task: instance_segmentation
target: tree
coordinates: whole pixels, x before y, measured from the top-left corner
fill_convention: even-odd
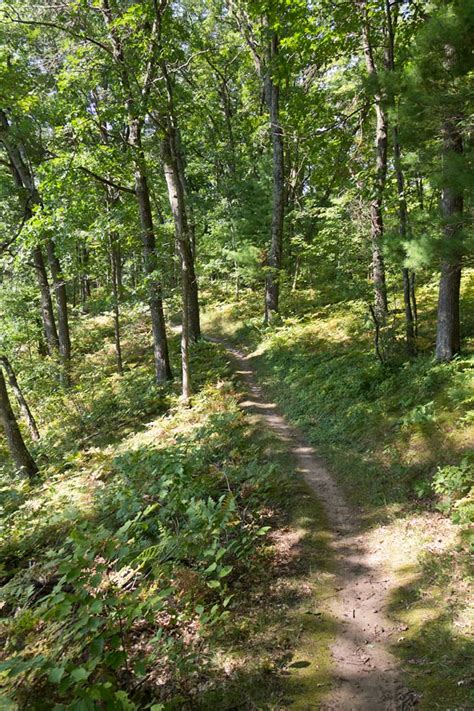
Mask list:
[[[0,356],[0,363],[3,367],[7,376],[8,381],[18,403],[21,413],[25,420],[32,440],[37,442],[40,438],[40,437],[37,425],[20,387],[14,370],[7,356]]]
[[[257,19],[261,26],[260,38],[253,25],[249,15],[244,8],[230,3],[240,30],[247,43],[253,59],[256,70],[262,82],[264,100],[267,106],[272,146],[272,179],[273,187],[270,247],[266,259],[265,297],[264,320],[268,324],[279,310],[280,274],[282,263],[285,198],[284,190],[285,182],[283,131],[280,118],[280,88],[278,74],[280,55],[280,40],[277,29],[278,23],[278,10],[284,11],[282,7],[274,8],[260,7]]]
[[[26,223],[32,219],[35,207],[40,207],[41,201],[29,163],[25,159],[24,154],[12,131],[11,126],[5,111],[0,109],[0,140],[6,150],[12,175],[19,191],[18,194],[23,213],[22,224]],[[41,300],[41,310],[44,329],[49,351],[52,356],[59,348],[59,340],[52,303],[48,278],[41,246],[35,245],[32,251],[33,261],[39,287]]]
[[[24,442],[21,432],[11,406],[2,370],[0,367],[0,419],[8,444],[12,458],[18,471],[25,474],[30,478],[35,478],[38,473],[38,469]]]
[[[369,14],[365,0],[359,0],[358,4],[361,15],[361,28],[363,49],[367,71],[372,84],[374,107],[376,117],[375,136],[375,166],[370,207],[372,259],[372,277],[374,289],[375,303],[374,311],[377,319],[383,323],[386,317],[388,309],[386,280],[383,247],[384,228],[383,217],[383,201],[387,170],[388,130],[388,119],[384,102],[383,90],[375,60],[371,35]]]
[[[398,199],[399,229],[401,244],[405,245],[409,236],[408,212],[405,188],[405,179],[402,166],[401,148],[398,116],[396,110],[396,100],[391,86],[389,92],[390,103],[393,111],[392,124],[392,134],[394,165],[396,176]],[[415,341],[415,322],[416,306],[414,284],[414,274],[410,274],[409,267],[403,266],[402,271],[405,318],[406,342],[408,355],[414,355],[416,350]],[[396,5],[393,11],[390,0],[385,0],[385,8],[387,28],[387,44],[386,67],[389,73],[395,75],[395,40],[398,17],[398,9]]]

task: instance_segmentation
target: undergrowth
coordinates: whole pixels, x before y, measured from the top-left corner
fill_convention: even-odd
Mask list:
[[[418,692],[420,709],[472,709],[470,690],[473,653],[469,614],[469,526],[473,516],[473,444],[472,340],[464,338],[462,354],[449,364],[435,364],[432,354],[435,329],[436,283],[428,281],[418,291],[420,320],[417,357],[408,358],[398,337],[385,352],[391,354],[385,363],[380,363],[374,351],[372,326],[365,304],[360,301],[335,301],[314,290],[283,294],[281,314],[270,326],[263,326],[260,301],[252,294],[243,294],[238,301],[217,305],[210,303],[205,320],[208,331],[245,349],[267,394],[324,458],[349,500],[361,511],[362,521],[383,551],[388,574],[395,583],[389,613],[401,633],[392,637],[393,653],[400,657],[407,675],[406,683]],[[463,282],[463,333],[473,333],[472,308],[473,272],[466,270]]]
[[[93,348],[110,326],[103,316],[82,319],[84,357],[75,365],[73,390],[61,393],[44,375],[36,405],[44,436],[36,451],[43,463],[41,481],[33,486],[3,469],[1,546],[3,660],[0,670],[4,691],[1,708],[38,709],[160,709],[193,707],[213,682],[215,649],[242,594],[241,580],[251,583],[253,572],[268,546],[267,533],[288,485],[239,408],[225,359],[217,346],[202,342],[193,349],[194,396],[192,409],[182,406],[175,387],[158,388],[152,385],[152,366],[136,348],[136,328],[141,316],[130,313],[130,340],[124,339],[128,373],[121,379],[113,371],[113,355],[108,347]],[[97,360],[104,360],[100,378],[95,377]],[[61,406],[46,430],[49,413]]]
[[[472,348],[465,341],[463,354],[449,364],[435,364],[432,355],[433,315],[435,311],[435,293],[430,283],[419,291],[419,310],[424,316],[420,323],[419,352],[416,358],[408,359],[398,345],[393,359],[381,365],[374,352],[371,326],[365,305],[358,301],[327,305],[316,292],[286,293],[282,306],[283,317],[269,328],[262,325],[259,303],[250,295],[239,302],[208,310],[208,328],[247,347],[263,384],[291,421],[300,427],[312,444],[326,457],[351,500],[366,510],[390,504],[402,506],[410,503],[439,508],[452,515],[455,522],[466,523],[472,519],[474,508],[472,494],[473,468],[472,443],[474,436],[472,376]],[[472,290],[473,273],[466,273],[464,287],[466,303]],[[464,312],[467,326],[471,312],[467,307]]]

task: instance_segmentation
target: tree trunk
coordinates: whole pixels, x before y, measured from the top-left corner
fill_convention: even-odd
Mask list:
[[[6,436],[11,456],[17,468],[20,472],[25,473],[28,477],[33,478],[38,474],[38,469],[25,444],[22,435],[11,406],[2,370],[0,368],[0,422],[2,425]]]
[[[162,143],[162,158],[169,199],[174,221],[176,237],[181,263],[182,305],[182,334],[181,339],[183,399],[188,402],[191,390],[189,363],[189,343],[191,332],[192,306],[194,306],[192,299],[192,285],[196,284],[196,280],[189,236],[186,211],[184,203],[183,184],[179,177],[177,161],[173,150],[172,135],[170,131]]]
[[[141,222],[145,272],[147,276],[152,277],[149,284],[149,302],[151,317],[155,368],[156,378],[159,383],[172,379],[172,374],[170,365],[161,290],[161,285],[153,275],[156,267],[156,245],[148,187],[146,177],[140,168],[136,168],[135,179],[136,193]]]
[[[116,234],[112,234],[110,238],[110,254],[113,300],[114,324],[114,340],[118,375],[123,375],[123,365],[120,332],[120,292],[118,278],[117,262],[120,261],[120,255],[118,251],[118,240]]]
[[[184,161],[174,107],[173,85],[168,73],[166,64],[162,63],[162,70],[166,80],[168,99],[168,113],[166,117],[166,134],[162,144],[162,158],[170,205],[172,211],[179,252],[182,264],[181,276],[188,279],[185,290],[187,294],[188,302],[186,309],[189,318],[188,327],[189,338],[195,342],[201,337],[198,285],[195,269],[195,252],[196,252],[194,223],[188,194]]]
[[[414,325],[414,331],[415,337],[418,337],[418,315],[416,293],[416,275],[414,271],[410,275],[409,283],[411,299],[412,308]]]
[[[71,347],[66,286],[62,272],[60,263],[56,253],[56,249],[53,240],[49,239],[47,243],[47,253],[56,297],[58,320],[58,332],[60,353],[66,366],[71,357]]]
[[[145,160],[141,146],[140,126],[138,122],[134,122],[131,127],[130,136],[130,142],[135,151],[135,191],[139,212],[142,235],[145,274],[149,277],[149,302],[152,326],[154,358],[156,379],[158,383],[173,379],[169,359],[168,346],[160,284],[154,275],[156,267],[156,245],[149,190],[145,170]]]
[[[399,231],[403,247],[409,238],[408,221],[408,212],[405,194],[405,181],[402,167],[398,120],[396,112],[396,101],[394,95],[390,91],[391,104],[394,110],[394,121],[392,129],[394,164],[397,184],[399,223]],[[412,305],[412,287],[409,270],[403,267],[402,272],[405,315],[406,343],[408,355],[415,355],[415,344],[414,315]],[[396,10],[392,18],[391,0],[385,2],[388,36],[387,69],[391,72],[395,72],[395,33],[398,15]]]
[[[21,389],[19,385],[14,371],[9,360],[6,356],[0,356],[0,362],[3,366],[10,385],[20,408],[20,410],[27,424],[32,440],[37,441],[41,438],[34,418],[24,397]]]
[[[4,111],[0,108],[0,141],[4,146],[8,156],[10,169],[16,186],[20,189],[19,200],[24,212],[24,223],[32,219],[34,207],[42,204],[40,196],[36,188],[33,174],[29,162],[25,157],[23,147],[18,143],[18,139],[11,135],[11,128],[8,118]],[[59,349],[59,344],[46,269],[41,249],[38,245],[33,250],[33,260],[40,290],[41,310],[46,337],[50,354]]]
[[[273,161],[273,200],[270,249],[267,260],[267,272],[265,284],[265,308],[264,319],[265,323],[271,322],[272,318],[279,310],[279,294],[283,236],[284,214],[284,149],[282,128],[280,124],[279,99],[279,86],[273,79],[271,74],[272,70],[270,63],[278,54],[278,38],[274,32],[271,42],[270,59],[265,80],[265,94],[269,112],[272,141]]]
[[[59,343],[51,297],[46,268],[41,248],[38,246],[33,249],[33,260],[40,292],[40,300],[42,317],[49,353],[52,355],[59,350]]]
[[[441,263],[441,272],[437,315],[436,360],[440,362],[451,360],[460,350],[460,306],[461,261],[459,248],[453,243],[456,239],[462,226],[463,200],[462,190],[452,185],[446,166],[453,154],[461,154],[463,150],[462,136],[457,121],[454,117],[448,117],[445,121],[443,127],[443,158],[445,173],[445,183],[442,191],[441,210],[444,223],[443,228],[444,256]]]
[[[47,244],[47,253],[56,297],[59,346],[59,351],[62,363],[61,380],[65,387],[70,387],[70,374],[69,370],[71,355],[71,346],[68,316],[68,309],[66,287],[64,279],[62,275],[60,263],[55,250],[54,240],[48,239]]]
[[[123,297],[123,269],[121,248],[119,240],[115,240],[113,250],[114,265],[116,278],[117,292],[120,301]]]
[[[83,313],[87,313],[88,308],[87,303],[91,295],[91,282],[88,274],[89,258],[89,249],[85,246],[79,248],[79,259],[81,274],[80,273],[81,296],[81,309]]]
[[[370,38],[369,24],[365,2],[358,2],[362,12],[362,37],[365,60],[368,73],[376,85],[376,90],[374,96],[374,106],[376,117],[375,144],[376,151],[375,172],[370,207],[372,262],[372,278],[374,289],[375,312],[380,324],[385,321],[388,310],[383,245],[384,228],[383,217],[383,197],[386,179],[387,165],[388,122],[381,91]]]
[[[191,238],[187,216],[183,181],[180,171],[180,162],[176,152],[176,144],[173,134],[173,126],[169,131],[162,143],[162,158],[170,205],[172,211],[178,250],[180,257],[182,269],[182,274],[188,281],[186,288],[188,303],[185,309],[188,315],[188,332],[191,340],[196,341],[200,338],[200,319],[197,278],[195,272]]]

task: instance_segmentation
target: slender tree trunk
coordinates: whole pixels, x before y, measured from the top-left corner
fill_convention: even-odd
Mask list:
[[[187,270],[186,264],[183,260],[182,265],[182,321],[181,344],[182,374],[182,398],[184,403],[188,404],[190,400],[191,390],[191,381],[189,348],[190,340],[189,326],[190,324],[190,315],[189,311],[190,297],[189,289],[190,279]]]
[[[107,25],[124,95],[124,105],[128,121],[128,141],[133,156],[135,191],[141,227],[145,274],[148,278],[149,303],[152,327],[154,359],[156,380],[160,383],[172,379],[163,307],[161,285],[155,276],[156,262],[156,243],[147,176],[146,161],[141,139],[143,118],[147,111],[146,104],[150,93],[154,67],[157,59],[151,56],[141,92],[140,102],[136,101],[129,68],[125,59],[121,37],[115,26],[110,0],[102,0],[101,6],[104,20]],[[156,39],[161,18],[160,12],[156,3],[154,21],[149,33]]]
[[[47,253],[56,297],[58,320],[58,332],[60,353],[66,365],[71,357],[71,347],[66,286],[62,272],[60,263],[56,253],[56,249],[53,240],[49,239],[47,243]]]
[[[463,192],[452,184],[449,175],[445,175],[445,183],[442,191],[441,210],[444,223],[443,227],[444,255],[441,264],[441,272],[438,303],[436,349],[436,360],[440,362],[451,360],[460,350],[460,296],[461,266],[460,249],[453,243],[457,238],[462,227],[463,215]],[[463,152],[463,144],[461,132],[456,117],[448,117],[445,121],[443,127],[443,153],[444,169],[447,174],[446,164],[451,160],[452,156]]]
[[[200,338],[200,320],[198,290],[197,278],[195,273],[191,239],[188,222],[182,178],[179,167],[179,159],[176,154],[176,146],[173,135],[173,128],[170,126],[170,130],[162,143],[162,153],[163,167],[168,190],[168,195],[174,221],[177,244],[182,266],[182,271],[189,282],[185,287],[189,302],[186,309],[189,319],[189,336],[191,340],[196,341]]]
[[[89,262],[89,252],[88,247],[84,246],[79,248],[79,259],[81,267],[80,284],[81,282],[81,307],[83,313],[87,313],[88,308],[87,304],[88,300],[91,296],[91,281],[88,274]]]
[[[401,164],[401,150],[399,140],[398,127],[395,122],[392,130],[393,136],[394,158],[395,167],[397,182],[400,237],[403,245],[408,239],[408,213],[405,195],[405,184],[403,172]],[[409,355],[414,355],[416,350],[415,343],[415,337],[414,314],[412,302],[412,293],[414,297],[414,282],[412,282],[409,269],[405,267],[402,270],[403,290],[405,313],[406,341],[407,350]]]
[[[418,315],[416,293],[416,276],[415,272],[411,272],[409,280],[410,291],[412,308],[414,324],[414,331],[415,337],[418,337]]]
[[[44,325],[43,321],[40,319],[39,315],[35,315],[35,322],[37,330],[38,337],[37,344],[37,351],[40,356],[44,357],[48,355],[48,350],[45,338]]]
[[[25,473],[28,477],[33,478],[38,474],[38,469],[25,444],[19,427],[11,406],[2,370],[0,368],[0,422],[4,430],[7,440],[10,453],[17,468],[20,472]]]
[[[122,255],[120,243],[118,239],[114,243],[114,248],[113,252],[115,273],[116,277],[117,291],[119,299],[120,301],[123,297],[123,272]]]
[[[66,288],[65,282],[63,277],[59,260],[56,254],[54,242],[50,239],[47,240],[47,253],[55,292],[57,308],[57,316],[59,347],[59,352],[62,363],[61,378],[62,383],[66,387],[70,387],[70,370],[71,348],[70,334],[68,316],[68,308]]]
[[[385,269],[383,250],[384,225],[383,220],[383,199],[387,170],[388,122],[381,91],[371,43],[367,13],[365,1],[358,1],[362,12],[362,38],[367,70],[377,87],[374,96],[374,106],[376,117],[375,144],[376,152],[375,171],[372,198],[370,204],[372,260],[372,277],[374,289],[375,305],[375,311],[378,321],[382,324],[386,318],[388,310]]]
[[[120,259],[118,252],[118,240],[116,234],[112,234],[110,238],[110,253],[111,275],[113,298],[114,326],[114,340],[118,375],[123,375],[123,365],[121,344],[120,331],[120,293],[118,280],[117,263]]]
[[[394,121],[392,129],[393,148],[398,198],[399,229],[402,246],[406,243],[409,237],[408,212],[405,194],[405,181],[402,167],[398,120],[396,112],[396,101],[394,95],[390,92],[391,104],[394,110]],[[412,287],[409,270],[403,267],[402,271],[404,304],[405,312],[406,344],[408,355],[415,355],[415,339],[414,316],[412,306]],[[395,9],[395,15],[392,14],[391,0],[386,0],[385,4],[388,35],[387,69],[393,73],[395,69],[395,34],[398,15]]]
[[[186,292],[188,296],[187,312],[189,317],[188,331],[189,337],[192,341],[198,341],[201,335],[198,284],[195,268],[195,255],[196,251],[194,222],[188,193],[185,168],[179,133],[174,107],[173,85],[168,73],[166,64],[162,64],[162,69],[166,82],[168,97],[168,114],[166,118],[166,134],[162,144],[162,155],[164,166],[165,178],[167,183],[169,200],[173,216],[181,261],[185,266],[184,273],[182,268],[181,276],[185,275],[189,282],[186,286]]]
[[[21,191],[19,195],[19,201],[24,213],[24,221],[28,222],[32,218],[34,207],[41,205],[40,196],[36,188],[33,174],[30,165],[25,157],[24,152],[17,139],[11,132],[11,127],[5,111],[0,108],[0,141],[4,146],[8,156],[10,168],[14,182]],[[49,351],[52,355],[59,348],[59,344],[46,269],[41,248],[38,246],[33,249],[33,260],[40,292],[41,310]]]
[[[49,353],[52,355],[59,350],[59,341],[58,336],[52,303],[46,268],[41,248],[38,246],[33,249],[33,260],[40,292],[40,300],[42,317]]]
[[[292,292],[296,291],[297,287],[298,275],[299,277],[300,261],[301,259],[300,254],[298,254],[295,261],[294,274],[292,286]]]
[[[0,362],[3,366],[10,385],[20,408],[21,413],[27,424],[32,440],[37,441],[41,438],[40,437],[36,422],[25,399],[17,380],[16,375],[10,362],[6,356],[0,356]]]
[[[170,132],[162,142],[162,158],[169,199],[175,225],[176,239],[181,261],[182,305],[182,334],[181,339],[183,399],[188,402],[191,390],[191,385],[189,363],[189,347],[191,316],[190,306],[191,302],[191,283],[195,282],[194,267],[188,232],[187,217],[184,205],[183,185],[179,178],[176,157],[173,153]]]
[[[271,243],[267,261],[267,272],[265,286],[265,306],[264,319],[265,323],[271,322],[272,318],[279,310],[280,275],[282,262],[283,232],[284,220],[284,153],[283,132],[280,122],[279,99],[280,90],[278,85],[272,78],[272,71],[271,62],[278,54],[278,38],[274,32],[271,42],[270,58],[265,81],[265,93],[269,112],[272,141],[273,163],[273,202],[271,232]]]
[[[149,285],[149,302],[152,326],[154,358],[156,379],[159,383],[172,379],[172,374],[169,359],[168,347],[161,291],[161,285],[154,274],[156,267],[156,245],[149,190],[145,171],[144,158],[141,146],[140,129],[138,122],[132,123],[130,141],[135,150],[135,192],[138,206],[142,235],[145,274],[150,278]]]
[[[149,302],[151,317],[156,380],[160,383],[173,378],[169,360],[168,348],[160,282],[153,276],[156,266],[156,245],[148,187],[146,177],[140,168],[136,168],[135,179],[136,193],[142,229],[145,274],[151,278],[149,285]]]

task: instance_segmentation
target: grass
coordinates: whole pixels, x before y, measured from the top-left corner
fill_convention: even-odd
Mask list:
[[[473,297],[474,273],[466,271],[463,282],[463,354],[450,364],[436,365],[432,359],[437,285],[429,281],[418,289],[420,320],[419,354],[416,359],[407,360],[397,334],[400,316],[396,314],[383,337],[388,362],[382,366],[374,355],[370,321],[363,303],[356,301],[329,302],[325,295],[315,290],[283,294],[281,317],[269,328],[261,323],[261,304],[252,294],[244,295],[240,301],[209,307],[205,320],[207,332],[224,338],[246,349],[268,396],[277,403],[290,422],[298,426],[323,457],[352,504],[359,509],[369,535],[382,542],[387,569],[397,582],[390,609],[394,621],[407,631],[394,640],[393,649],[405,667],[408,685],[420,693],[420,709],[472,709],[469,688],[473,651],[470,639],[472,612],[467,608],[469,577],[467,562],[469,543],[464,527],[472,518],[472,444],[474,440],[472,370],[474,321]]]
[[[373,352],[371,331],[361,302],[348,302],[325,306],[318,306],[316,293],[286,294],[282,308],[285,317],[275,327],[263,328],[258,304],[252,296],[242,302],[226,304],[208,311],[207,324],[208,332],[221,334],[247,348],[252,353],[252,361],[270,397],[279,403],[289,420],[300,427],[311,443],[317,447],[335,471],[349,498],[356,504],[367,510],[390,504],[403,506],[421,499],[422,505],[432,505],[436,498],[429,485],[438,467],[451,465],[458,466],[465,457],[470,461],[472,443],[474,438],[472,372],[473,356],[468,342],[462,357],[449,364],[435,365],[430,352],[422,351],[414,361],[403,358],[395,341],[393,360],[385,365],[379,363]],[[435,294],[430,284],[419,295],[420,311],[428,316],[420,324],[421,344],[429,341],[427,334],[432,328],[433,301]],[[458,511],[464,504],[469,515],[471,500],[467,495],[462,503],[456,501]],[[471,295],[474,273],[466,279],[465,291]],[[308,311],[309,297],[313,297],[313,307]]]
[[[318,698],[327,684],[328,648],[332,622],[319,613],[319,599],[332,589],[331,565],[321,510],[301,483],[291,477],[291,464],[279,445],[236,405],[240,387],[233,381],[223,349],[204,341],[193,348],[194,397],[192,409],[180,403],[178,384],[157,388],[153,382],[146,323],[140,310],[130,309],[125,314],[123,343],[127,371],[122,379],[115,373],[110,314],[86,315],[74,323],[73,390],[63,391],[56,387],[54,363],[36,361],[20,364],[19,375],[40,424],[42,439],[35,452],[42,464],[41,479],[34,486],[14,476],[8,468],[3,471],[1,552],[3,662],[0,669],[4,691],[1,707],[41,709],[138,708],[232,708],[245,697],[246,708],[280,708],[290,699]],[[171,345],[175,359],[179,345],[176,338]]]

